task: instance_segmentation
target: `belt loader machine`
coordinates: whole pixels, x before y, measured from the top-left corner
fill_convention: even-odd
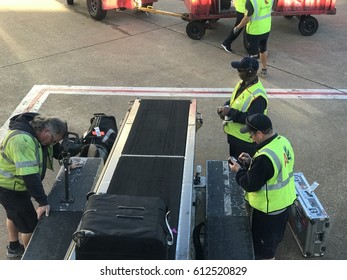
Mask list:
[[[192,194],[194,163],[194,156],[196,125],[196,100],[140,100],[136,99],[128,112],[122,124],[116,141],[105,163],[97,158],[71,158],[81,164],[83,168],[71,171],[69,176],[70,194],[74,201],[64,201],[60,199],[64,196],[63,181],[63,172],[59,173],[48,199],[51,206],[51,213],[49,217],[43,217],[37,226],[27,249],[22,259],[74,259],[75,245],[71,238],[72,234],[77,229],[87,202],[87,193],[89,192],[125,195],[148,196],[160,197],[166,204],[170,212],[170,227],[176,232],[174,245],[169,248],[169,259],[189,259],[191,251],[190,241],[192,218]]]
[[[99,158],[88,158],[76,157],[72,159],[82,165],[81,169],[72,170],[68,180],[70,199],[64,199],[64,173],[62,167],[48,196],[51,207],[50,216],[41,219],[23,256],[22,260],[69,259],[78,259],[79,244],[73,236],[80,230],[84,215],[91,193],[100,194],[118,195],[122,198],[131,196],[138,197],[159,197],[166,205],[170,212],[169,221],[173,239],[173,245],[168,247],[167,259],[192,259],[196,257],[193,244],[196,239],[202,240],[202,234],[193,237],[196,228],[198,212],[202,221],[207,218],[204,244],[197,249],[205,251],[202,255],[214,259],[218,258],[235,259],[252,259],[253,255],[249,221],[243,210],[234,212],[231,216],[225,210],[223,197],[229,197],[235,184],[229,177],[229,170],[222,161],[206,163],[210,176],[206,178],[194,175],[195,134],[198,127],[202,124],[202,120],[196,110],[196,100],[176,100],[136,99],[123,121],[116,140],[105,163]],[[230,233],[228,229],[218,230],[229,220],[228,215],[232,220],[229,226],[242,224],[241,232],[235,227]],[[212,244],[221,241],[229,253],[221,254],[219,247]],[[110,255],[102,255],[102,249],[94,259],[113,259]],[[212,223],[221,212],[223,222],[212,225]],[[240,255],[240,244],[244,244],[245,252]],[[238,194],[237,198],[230,197],[239,202],[243,194]],[[233,248],[231,244],[236,244],[238,248]],[[233,239],[229,247],[228,240]],[[104,216],[113,214],[106,212]],[[89,259],[94,257],[88,253]],[[136,222],[132,228],[136,228]],[[210,234],[206,233],[210,229]]]

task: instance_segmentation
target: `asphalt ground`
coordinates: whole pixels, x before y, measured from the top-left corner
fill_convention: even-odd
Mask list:
[[[90,18],[84,1],[75,0],[75,5],[69,7],[64,0],[0,0],[0,88],[1,102],[0,121],[1,127],[20,105],[27,106],[23,100],[35,85],[53,85],[57,90],[48,96],[38,108],[43,114],[59,116],[67,120],[71,131],[82,133],[89,127],[89,119],[94,112],[103,112],[114,115],[120,123],[136,94],[120,96],[116,93],[107,95],[93,94],[105,86],[112,90],[116,87],[141,88],[194,88],[231,89],[239,79],[237,72],[230,67],[230,61],[241,59],[245,54],[241,37],[233,43],[234,53],[226,53],[220,46],[235,19],[221,19],[206,30],[205,36],[199,41],[190,39],[186,34],[186,23],[179,18],[136,11],[109,11],[105,20],[99,22]],[[269,67],[267,80],[262,80],[265,87],[274,93],[283,90],[289,94],[270,95],[269,112],[277,132],[286,136],[292,141],[296,155],[295,172],[303,172],[309,183],[318,182],[319,186],[315,191],[330,218],[331,227],[325,237],[326,255],[313,260],[347,260],[347,251],[345,200],[347,196],[345,185],[346,177],[346,153],[347,71],[346,61],[347,47],[345,31],[347,21],[346,0],[337,1],[337,15],[315,15],[319,22],[319,30],[313,36],[302,36],[298,30],[296,18],[274,17],[269,44]],[[227,95],[202,97],[196,95],[198,110],[203,114],[204,126],[197,132],[195,162],[205,167],[206,160],[223,160],[227,158],[228,148],[220,119],[216,113],[216,108],[227,100]],[[277,260],[306,260],[302,255],[291,233],[287,230],[284,240],[278,249]],[[182,1],[164,0],[154,4],[155,8],[174,12],[185,13],[186,9]],[[6,260],[5,251],[7,241],[4,210],[0,209],[0,259]],[[59,94],[60,86],[89,87],[85,94]],[[56,176],[53,172],[45,179],[45,186],[48,192]],[[174,93],[168,98],[180,98]],[[158,93],[157,98],[167,98]]]

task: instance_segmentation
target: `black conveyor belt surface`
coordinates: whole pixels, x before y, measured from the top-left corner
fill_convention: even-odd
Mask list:
[[[212,161],[207,161],[207,199],[206,203],[207,207],[206,211],[207,223],[206,245],[207,258],[211,260],[221,259],[226,260],[243,260],[254,259],[251,231],[250,218],[246,210],[246,206],[243,193],[243,189],[238,185],[235,178],[235,174],[230,172],[227,162],[210,160]]]
[[[29,245],[22,259],[25,260],[63,260],[65,255],[72,240],[72,236],[79,224],[83,212],[79,211],[51,211],[49,217],[43,217],[36,228]]]
[[[183,156],[185,152],[186,141],[190,100],[141,100],[140,106],[138,111],[130,133],[122,154],[160,155],[179,155]]]
[[[183,174],[190,102],[189,100],[141,100],[140,106],[128,137],[120,159],[118,163],[109,186],[107,193],[116,194],[147,196],[157,196],[162,198],[166,203],[170,212],[170,227],[177,228],[178,222]],[[174,258],[175,245],[170,248],[169,258]]]
[[[69,182],[69,198],[73,198],[73,202],[69,203],[62,202],[65,197],[65,176],[64,167],[61,167],[60,171],[57,176],[51,191],[48,195],[48,201],[51,208],[50,215],[40,219],[36,227],[29,244],[22,258],[24,260],[63,260],[72,241],[72,235],[77,228],[81,218],[87,202],[87,193],[90,192],[101,171],[104,161],[100,158],[85,158],[75,157],[71,159],[83,166],[77,169],[72,170],[68,176]]]

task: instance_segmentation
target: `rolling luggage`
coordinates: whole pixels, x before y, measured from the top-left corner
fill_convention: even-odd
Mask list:
[[[137,259],[168,259],[168,246],[172,244],[172,236],[167,217],[168,216],[166,204],[159,197],[146,197],[111,194],[94,194],[89,197],[86,209],[81,220],[80,228],[73,235],[73,239],[76,244],[76,248],[76,260],[87,259],[99,260],[120,259],[126,260]]]
[[[297,195],[297,199],[291,208],[288,222],[289,226],[298,245],[304,257],[315,256],[323,256],[325,252],[326,248],[325,242],[327,233],[330,225],[329,221],[329,217],[314,192],[309,192],[310,186],[302,173],[294,173],[294,177]]]

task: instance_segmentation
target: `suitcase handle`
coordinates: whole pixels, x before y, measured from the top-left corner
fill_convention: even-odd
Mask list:
[[[168,211],[165,216],[165,221],[167,228],[169,232],[169,235],[167,237],[167,245],[169,246],[173,245],[174,241],[173,233],[170,226],[168,221],[169,219],[169,215],[170,211]]]
[[[72,238],[74,242],[75,242],[77,247],[81,247],[86,241],[93,237],[94,237],[95,233],[93,231],[87,230],[80,230],[75,232],[74,231]]]
[[[116,218],[124,218],[139,219],[144,219],[144,217],[142,216],[138,216],[124,215],[116,215]]]
[[[128,209],[143,210],[144,212],[145,208],[146,207],[141,207],[129,206],[118,206],[118,209]]]

